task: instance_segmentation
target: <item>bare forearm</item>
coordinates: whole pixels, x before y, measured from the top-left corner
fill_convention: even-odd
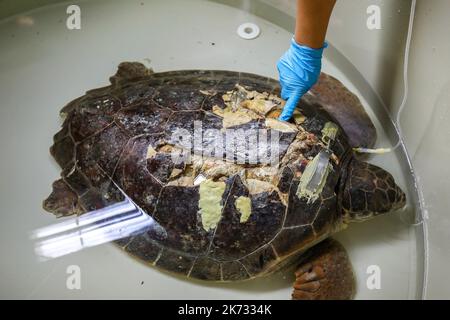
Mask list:
[[[317,49],[322,47],[324,43],[327,29],[331,14],[337,0],[297,0],[296,28],[295,31],[295,39],[298,44],[305,45],[309,47]]]

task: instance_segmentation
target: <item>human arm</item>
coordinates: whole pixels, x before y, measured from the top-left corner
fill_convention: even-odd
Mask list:
[[[295,35],[291,41],[291,45],[287,52],[282,56],[277,65],[280,77],[280,83],[282,88],[281,97],[287,101],[279,120],[287,121],[291,118],[296,106],[301,98],[317,81],[321,71],[323,50],[326,47],[325,38],[328,25],[336,0],[297,0],[297,6]]]

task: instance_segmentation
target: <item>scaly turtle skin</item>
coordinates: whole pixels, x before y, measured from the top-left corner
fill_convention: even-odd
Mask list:
[[[59,216],[79,214],[124,200],[118,186],[162,227],[116,242],[132,255],[159,268],[197,279],[220,281],[245,280],[269,274],[302,258],[294,289],[293,298],[349,298],[354,294],[353,274],[344,249],[334,241],[326,239],[352,221],[358,221],[402,207],[405,203],[405,195],[388,172],[371,164],[357,160],[352,153],[352,146],[372,146],[375,140],[375,128],[357,98],[332,77],[323,74],[315,88],[301,100],[292,123],[276,121],[282,107],[278,83],[274,80],[251,74],[225,71],[179,71],[155,73],[138,63],[122,63],[110,86],[94,90],[68,104],[62,111],[66,118],[60,132],[55,135],[51,153],[62,168],[62,178],[54,183],[53,192],[44,202],[45,209]],[[276,137],[279,153],[271,152],[264,139],[258,138],[258,147],[247,141],[250,128]],[[195,137],[198,124],[202,126],[203,138],[198,144],[184,138]],[[250,163],[251,154],[259,154],[256,163]],[[235,132],[234,140],[228,139],[227,130]],[[276,156],[280,163],[272,163]],[[204,181],[195,183],[199,176]],[[214,153],[205,153],[213,147]]]

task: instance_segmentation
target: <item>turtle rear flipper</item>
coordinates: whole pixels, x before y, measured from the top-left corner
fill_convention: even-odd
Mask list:
[[[322,73],[316,85],[311,89],[310,94],[305,96],[306,99],[318,102],[340,125],[348,136],[351,147],[357,147],[372,148],[375,144],[377,137],[376,129],[370,118],[366,112],[357,96],[351,92],[337,79],[329,75]]]
[[[351,264],[345,250],[341,244],[335,240],[331,239],[327,239],[308,250],[302,257],[301,263],[295,274],[296,278],[292,295],[293,300],[348,300],[353,298],[355,290],[355,280]]]
[[[53,190],[51,194],[43,202],[43,208],[59,217],[82,213],[83,211],[78,202],[79,199],[76,193],[70,189],[68,185],[62,179],[58,179],[52,184]]]

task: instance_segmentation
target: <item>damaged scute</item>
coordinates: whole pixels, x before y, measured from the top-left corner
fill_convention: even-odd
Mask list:
[[[324,187],[329,173],[332,169],[330,162],[331,155],[328,151],[322,150],[309,162],[304,171],[301,177],[299,185],[296,193],[299,198],[307,199],[307,203],[312,203],[318,199]]]
[[[331,122],[327,122],[322,130],[322,141],[327,145],[328,145],[333,141],[334,141],[338,132],[338,127],[335,123]]]
[[[199,191],[200,195],[199,204],[199,212],[201,216],[202,225],[205,230],[208,231],[217,227],[222,215],[222,210],[223,206],[222,201],[222,197],[225,190],[226,184],[221,181],[214,182],[213,180],[207,179],[200,184]]]
[[[251,200],[249,197],[241,196],[236,199],[235,205],[237,209],[240,213],[241,214],[240,219],[240,223],[243,223],[247,222],[251,214]]]
[[[213,106],[213,113],[223,118],[223,127],[226,128],[239,125],[244,124],[256,119],[262,119],[273,110],[282,106],[283,101],[278,96],[270,94],[266,92],[261,93],[256,91],[249,91],[237,84],[236,87],[222,96],[222,98],[226,106],[223,110],[217,106]]]

